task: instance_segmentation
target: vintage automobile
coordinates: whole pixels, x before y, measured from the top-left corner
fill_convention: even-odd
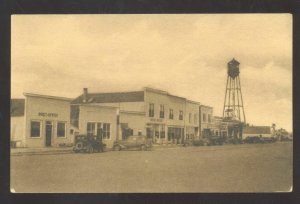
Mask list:
[[[260,139],[261,143],[272,143],[276,142],[276,139],[273,137],[261,137]]]
[[[107,145],[102,142],[102,137],[93,135],[86,135],[82,134],[80,135],[76,135],[75,138],[75,147],[74,145],[73,150],[75,153],[82,152],[92,153],[95,152],[103,152],[106,146]]]
[[[148,138],[145,136],[131,135],[133,136],[129,136],[127,139],[123,140],[119,140],[114,142],[113,148],[115,151],[119,151],[125,149],[137,149],[145,151],[146,150],[150,150],[152,147],[152,140]]]
[[[204,146],[219,145],[223,145],[223,139],[219,136],[210,136],[203,139],[203,144]]]
[[[206,137],[201,139],[193,140],[192,143],[193,146],[208,146],[219,145],[223,145],[224,142],[222,138],[218,136],[208,136],[210,137]]]
[[[193,140],[192,143],[193,146],[203,146],[204,144],[204,140],[200,139],[196,139],[198,140]]]
[[[261,143],[261,138],[260,140],[259,136],[250,136],[252,137],[249,136],[247,137],[243,140],[243,143],[247,143],[252,144],[257,143]]]

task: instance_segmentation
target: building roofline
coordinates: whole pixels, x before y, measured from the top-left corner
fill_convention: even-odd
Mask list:
[[[187,102],[193,103],[199,105],[200,105],[200,102],[189,100],[187,98]]]
[[[200,105],[200,107],[212,108],[213,110],[213,107],[212,106],[204,105]]]
[[[74,99],[70,98],[56,96],[44,95],[43,95],[31,93],[23,93],[24,96],[29,97],[27,96],[32,97],[46,98],[50,99],[59,100],[68,101],[70,102]]]
[[[89,92],[88,95],[92,97],[94,96],[92,95],[103,94],[120,94],[135,93],[148,91],[151,92],[164,95],[171,97],[178,98],[185,101],[199,105],[201,103],[196,101],[190,100],[184,97],[178,96],[171,94],[167,91],[162,90],[154,88],[148,87],[143,87],[142,90],[131,91],[115,92]],[[79,98],[82,97],[82,94],[80,95],[71,101],[74,101]],[[73,102],[70,104],[75,105],[80,105],[83,103],[73,103]],[[115,102],[118,103],[120,102]]]
[[[140,102],[144,101],[144,91],[142,90],[138,91],[134,91],[118,92],[91,92],[87,93],[87,103],[113,103],[132,102]],[[84,94],[81,94],[73,100],[72,100],[71,104],[74,105],[78,104],[79,105],[84,103],[83,100],[83,98]]]
[[[110,106],[99,105],[97,104],[98,105],[94,104],[77,104],[80,106],[85,106],[92,107],[103,108],[114,109],[118,109],[118,107]]]
[[[152,91],[153,92],[162,94],[167,95],[169,94],[169,92],[162,90],[154,88],[148,87],[143,87],[143,90],[146,91],[147,90],[148,91]]]
[[[188,99],[184,97],[178,96],[171,94],[170,93],[166,91],[153,88],[147,87],[142,88],[145,90],[143,91],[149,91],[160,94],[165,95],[172,97],[179,98],[183,100],[186,100],[188,102],[194,103],[198,105],[200,105],[200,102],[193,101]]]

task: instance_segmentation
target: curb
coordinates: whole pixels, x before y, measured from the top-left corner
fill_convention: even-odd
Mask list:
[[[16,152],[12,153],[11,151],[10,156],[16,156],[31,155],[48,155],[63,154],[68,154],[73,152],[73,150],[58,150],[54,151],[45,151],[29,152]]]
[[[73,150],[71,149],[69,150],[57,150],[39,151],[17,152],[12,152],[11,151],[10,156],[15,156],[32,155],[48,155],[65,154],[69,154],[73,153]],[[170,149],[180,148],[184,146],[155,146],[154,145],[153,150]],[[107,149],[106,151],[108,152],[113,151],[112,149]]]

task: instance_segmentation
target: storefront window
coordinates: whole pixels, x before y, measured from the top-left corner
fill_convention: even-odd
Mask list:
[[[66,128],[66,123],[64,122],[58,122],[57,125],[57,137],[64,137],[66,136],[65,132],[66,130],[65,126]]]
[[[108,123],[103,123],[103,139],[110,139],[110,124]]]
[[[98,137],[102,137],[102,130],[101,123],[97,123],[97,135]]]
[[[95,131],[95,125],[97,124],[90,122],[88,122],[87,125],[87,134],[95,135],[96,131],[95,133],[96,129]]]
[[[153,136],[153,132],[152,128],[148,128],[150,127],[146,128],[146,134],[147,138],[152,138]]]
[[[174,141],[180,142],[181,137],[182,137],[184,132],[184,128],[178,128],[168,127],[168,140],[171,141],[176,142]]]
[[[170,141],[174,139],[174,128],[169,127],[168,130],[168,141]]]
[[[161,139],[164,139],[165,137],[165,126],[163,125],[161,125],[160,136]]]
[[[41,123],[38,121],[31,121],[31,137],[40,137],[40,128],[41,130],[40,125]]]

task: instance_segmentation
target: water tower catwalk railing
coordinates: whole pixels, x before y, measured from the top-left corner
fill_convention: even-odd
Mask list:
[[[243,99],[242,95],[241,86],[239,74],[240,73],[239,69],[239,65],[240,63],[233,58],[228,64],[227,79],[226,87],[224,104],[223,111],[223,117],[225,120],[240,121],[240,122],[245,124],[246,120],[243,103]]]

